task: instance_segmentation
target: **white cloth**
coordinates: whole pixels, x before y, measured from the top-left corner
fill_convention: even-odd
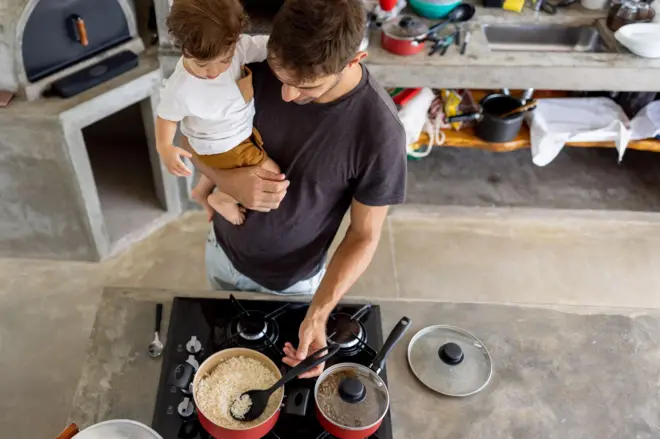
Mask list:
[[[238,42],[230,67],[215,79],[200,79],[187,72],[183,65],[183,58],[179,60],[172,75],[165,82],[157,112],[158,116],[166,120],[177,122],[181,121],[181,132],[189,138],[192,147],[199,155],[218,154],[229,151],[251,135],[255,111],[253,99],[246,104],[236,82],[241,76],[241,69],[244,64],[266,60],[268,36],[254,36],[242,35]]]
[[[630,122],[621,107],[609,98],[557,98],[555,99],[540,99],[536,109],[527,116],[530,127],[531,146],[533,163],[539,166],[545,166],[556,157],[567,142],[587,142],[614,141],[621,161],[631,135],[629,127]]]
[[[645,107],[632,119],[631,123],[632,139],[637,140],[660,136],[660,101],[653,101]]]

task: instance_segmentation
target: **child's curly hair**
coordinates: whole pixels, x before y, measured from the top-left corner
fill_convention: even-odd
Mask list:
[[[201,61],[208,61],[225,54],[232,49],[245,29],[248,23],[248,18],[239,0],[174,0],[167,21],[167,25],[176,45],[180,46],[183,56]]]

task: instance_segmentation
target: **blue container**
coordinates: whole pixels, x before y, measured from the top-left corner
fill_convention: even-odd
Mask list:
[[[437,3],[432,0],[408,0],[408,2],[418,15],[431,19],[437,19],[445,17],[463,1],[459,0],[447,3]]]

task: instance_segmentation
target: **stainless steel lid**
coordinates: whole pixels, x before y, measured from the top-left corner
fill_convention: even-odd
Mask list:
[[[319,409],[325,417],[340,427],[351,429],[359,429],[369,427],[381,419],[389,407],[389,396],[387,388],[384,382],[375,372],[368,368],[357,364],[347,363],[341,363],[331,367],[320,377],[316,387],[316,399]]]
[[[408,348],[408,361],[413,372],[421,382],[431,389],[444,395],[460,397],[471,395],[480,391],[487,385],[492,375],[492,363],[491,358],[486,348],[480,340],[468,332],[456,327],[445,325],[437,325],[422,329],[412,339]]]
[[[386,22],[382,26],[382,31],[388,36],[400,39],[415,39],[423,37],[429,32],[429,27],[416,17],[403,15],[396,17]]]

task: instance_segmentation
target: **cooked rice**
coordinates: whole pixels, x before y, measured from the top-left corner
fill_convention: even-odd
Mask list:
[[[258,425],[270,417],[279,407],[283,389],[279,389],[271,395],[264,413],[253,421],[245,422],[234,419],[231,414],[230,409],[235,400],[248,390],[259,389],[267,389],[277,381],[277,376],[261,362],[254,358],[243,356],[237,356],[228,359],[220,363],[206,376],[201,379],[196,389],[196,399],[199,405],[198,409],[211,421],[220,426],[231,429],[246,429]]]
[[[252,400],[249,394],[243,394],[233,402],[230,409],[232,414],[234,418],[243,419],[250,409],[252,405]]]

